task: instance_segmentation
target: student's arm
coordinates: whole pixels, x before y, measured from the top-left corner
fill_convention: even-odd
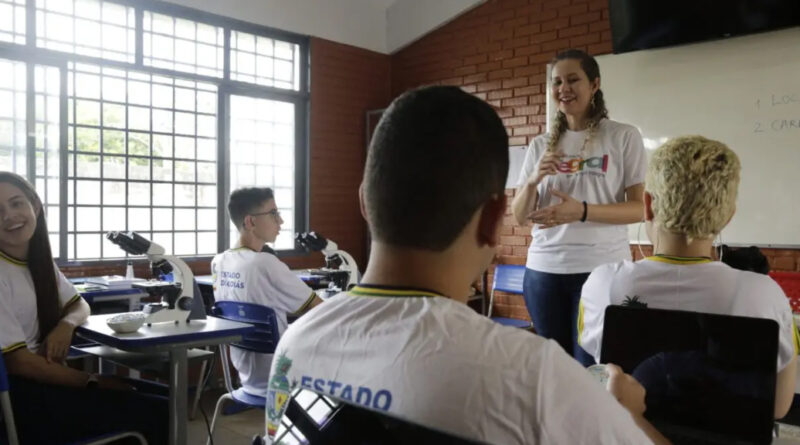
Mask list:
[[[23,377],[40,382],[50,384],[83,388],[87,386],[90,374],[64,366],[58,363],[50,362],[43,357],[30,352],[27,348],[23,347],[4,354],[5,363],[9,374]],[[133,387],[119,379],[109,376],[98,376],[98,387],[104,389],[129,390]]]
[[[62,318],[46,337],[41,347],[40,351],[47,361],[61,362],[66,358],[72,341],[74,330],[77,326],[84,323],[90,314],[90,309],[88,303],[82,298],[76,295],[64,310]]]
[[[637,426],[657,445],[672,443],[665,437],[643,416],[646,409],[645,400],[645,390],[643,386],[631,376],[625,373],[617,366],[613,364],[607,364],[606,368],[609,374],[609,379],[607,385],[608,390],[631,415]]]
[[[776,383],[775,414],[775,419],[781,419],[787,414],[791,406],[795,392],[797,360],[796,354],[785,368],[778,372]]]

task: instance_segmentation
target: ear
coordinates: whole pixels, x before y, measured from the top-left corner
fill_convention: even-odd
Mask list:
[[[494,197],[485,203],[481,211],[478,227],[478,242],[480,246],[487,245],[492,248],[499,244],[499,232],[507,206],[507,197],[503,194]]]
[[[365,221],[367,221],[368,220],[367,215],[365,204],[364,185],[364,182],[362,181],[359,186],[358,191],[359,205],[361,214]]]
[[[644,213],[645,221],[653,221],[654,217],[654,213],[652,209],[652,205],[653,197],[649,192],[645,191],[643,195],[644,201]]]
[[[242,226],[243,230],[247,230],[253,227],[252,218],[249,214],[245,214],[243,219]]]
[[[602,78],[598,77],[591,82],[592,84],[592,95],[594,95],[600,88],[601,83],[601,79]]]

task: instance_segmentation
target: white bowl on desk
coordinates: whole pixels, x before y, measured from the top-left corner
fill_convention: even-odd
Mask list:
[[[113,316],[106,320],[108,326],[117,333],[122,334],[136,332],[144,323],[146,316],[143,312],[129,312],[127,313],[123,313]]]

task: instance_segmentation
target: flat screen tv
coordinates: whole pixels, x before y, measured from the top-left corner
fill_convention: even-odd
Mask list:
[[[620,53],[651,48],[661,47],[748,34],[800,25],[800,0],[674,0],[662,1],[640,0],[608,0],[614,53]]]

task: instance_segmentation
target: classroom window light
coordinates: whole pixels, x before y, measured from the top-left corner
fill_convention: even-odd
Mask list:
[[[68,206],[71,221],[67,233],[70,239],[69,258],[76,260],[123,258],[126,253],[106,240],[103,234],[110,230],[134,230],[164,246],[167,253],[179,255],[208,255],[216,253],[216,204],[217,196],[216,159],[216,123],[217,89],[215,85],[165,76],[86,64],[71,64],[68,76],[68,107],[70,111],[68,135],[69,184],[71,185]]]
[[[295,202],[295,107],[293,103],[243,96],[232,95],[230,103],[230,190],[254,186],[269,187],[273,189],[277,205],[283,220],[280,233],[274,244],[274,249],[291,249],[294,244],[294,222],[293,218]],[[238,234],[232,225],[231,247],[238,243]]]
[[[134,8],[111,2],[99,0],[36,0],[36,43],[38,47],[70,53],[132,63],[135,59],[135,15]]]
[[[26,115],[27,111],[26,100],[27,80],[25,63],[8,60],[0,59],[0,170],[11,171],[24,176],[27,168],[26,147]]]
[[[262,36],[255,35],[234,30],[231,34],[231,79],[267,86],[298,91],[300,87],[299,82],[299,45]]]
[[[0,0],[0,42],[6,42],[18,44],[26,44],[26,21],[25,0]]]
[[[170,16],[145,10],[143,26],[143,45],[144,65],[215,77],[222,77],[224,64],[224,28],[207,24]]]

